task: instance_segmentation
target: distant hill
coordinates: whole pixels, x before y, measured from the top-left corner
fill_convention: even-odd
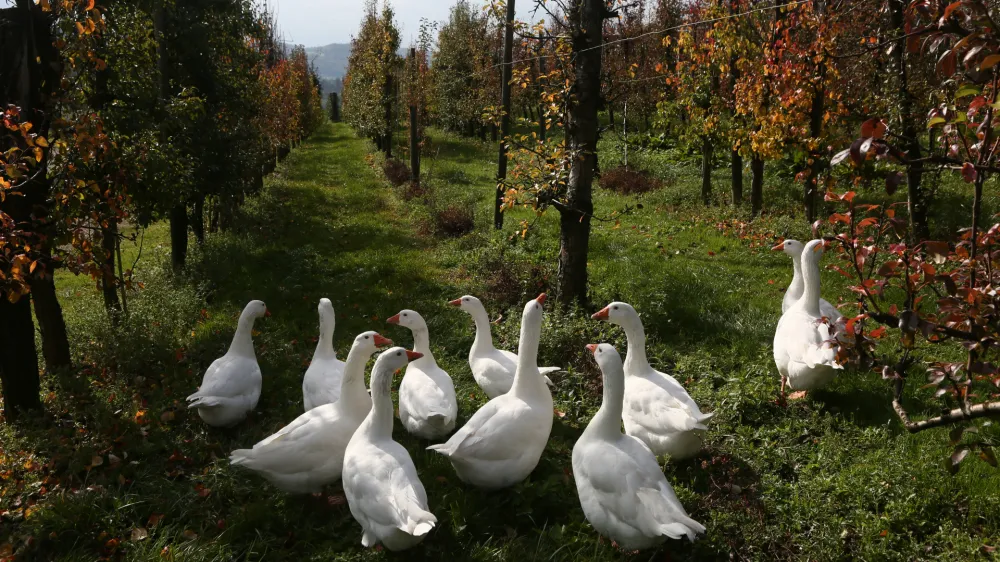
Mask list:
[[[342,78],[345,74],[349,56],[351,51],[351,44],[332,43],[321,47],[312,47],[306,48],[306,52],[313,65],[315,65],[317,72],[320,77],[329,79]]]
[[[335,80],[344,78],[352,46],[348,43],[333,43],[323,46],[305,48],[310,61],[314,65],[321,80],[325,84],[332,85]],[[292,44],[285,44],[286,51],[291,51]],[[400,49],[399,54],[404,57],[407,49]],[[329,90],[324,87],[325,92]]]

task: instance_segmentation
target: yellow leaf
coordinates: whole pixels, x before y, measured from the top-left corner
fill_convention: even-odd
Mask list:
[[[49,146],[48,142],[45,137],[39,136],[38,136],[34,138],[34,142],[37,146],[45,148]]]

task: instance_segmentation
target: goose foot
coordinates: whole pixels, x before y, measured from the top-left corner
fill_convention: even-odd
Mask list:
[[[794,392],[788,395],[788,399],[791,400],[798,400],[802,399],[806,397],[807,391],[803,390],[804,391],[800,391]]]
[[[787,407],[786,397],[785,393],[785,389],[787,382],[787,378],[783,376],[781,378],[781,386],[778,399],[776,400],[776,404],[782,407]]]

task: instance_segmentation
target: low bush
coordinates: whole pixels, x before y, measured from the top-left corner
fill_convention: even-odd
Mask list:
[[[432,209],[432,214],[434,222],[434,230],[437,234],[446,236],[459,237],[469,233],[473,230],[475,225],[473,205],[451,204],[443,207]]]
[[[430,191],[425,185],[418,182],[405,182],[400,189],[400,197],[407,202],[417,199],[421,199],[425,198],[429,195]]]
[[[410,171],[407,165],[397,159],[387,159],[383,164],[383,170],[389,182],[394,186],[398,187],[409,181],[410,177]]]
[[[647,171],[643,170],[628,169],[623,166],[619,166],[603,172],[598,182],[601,188],[623,195],[640,194],[658,190],[662,188],[664,183]]]

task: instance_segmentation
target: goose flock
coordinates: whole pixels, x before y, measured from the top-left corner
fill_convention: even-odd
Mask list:
[[[548,374],[560,368],[537,366],[545,298],[544,293],[524,305],[517,354],[494,347],[488,313],[479,298],[467,295],[448,303],[471,315],[477,332],[468,358],[472,377],[490,399],[456,431],[458,404],[452,377],[435,362],[426,320],[414,310],[403,310],[386,321],[410,329],[415,345],[408,351],[373,330],[357,335],[344,362],[339,360],[333,347],[334,306],[326,297],[319,302],[320,337],[302,383],[304,414],[251,448],[232,451],[229,463],[255,471],[285,493],[315,493],[340,480],[352,514],[362,529],[361,545],[403,550],[420,543],[438,522],[408,450],[392,439],[394,416],[391,390],[394,373],[404,370],[399,389],[398,417],[408,433],[436,443],[426,447],[448,458],[460,480],[469,485],[493,490],[511,487],[529,477],[544,453],[555,415]],[[698,454],[713,413],[703,413],[682,385],[670,375],[653,369],[646,357],[645,334],[639,313],[628,303],[614,301],[591,317],[620,326],[628,339],[625,360],[607,343],[586,345],[603,375],[603,403],[573,447],[572,469],[583,514],[597,532],[629,550],[655,547],[670,538],[695,540],[706,528],[689,516],[664,474],[656,457],[681,460]],[[838,337],[843,337],[842,316],[820,296],[819,262],[826,243],[788,240],[774,247],[793,259],[793,280],[786,291],[773,342],[774,360],[781,378],[782,397],[786,385],[799,393],[822,387],[836,376]],[[244,308],[228,352],[210,365],[197,392],[186,400],[210,426],[231,427],[243,420],[259,401],[262,378],[251,338],[255,319],[269,314],[264,303],[255,299]],[[365,385],[365,365],[381,349],[370,375],[370,394]]]

